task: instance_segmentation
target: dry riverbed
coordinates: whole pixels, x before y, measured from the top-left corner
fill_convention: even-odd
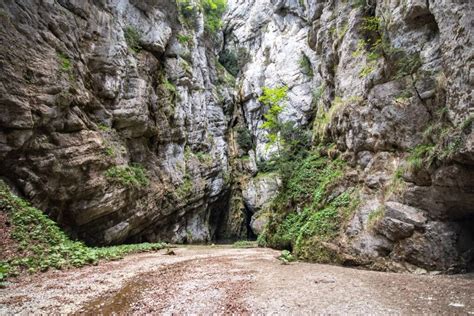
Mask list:
[[[126,256],[123,260],[73,270],[48,272],[16,279],[6,289],[0,289],[0,315],[37,313],[130,314],[158,313],[163,314],[209,314],[213,313],[256,314],[268,313],[291,314],[325,313],[338,314],[389,314],[474,314],[474,275],[434,276],[385,273],[316,264],[298,263],[283,266],[276,258],[280,252],[261,248],[239,249],[221,246],[212,247],[193,246],[174,249],[175,255],[165,255],[165,251]]]

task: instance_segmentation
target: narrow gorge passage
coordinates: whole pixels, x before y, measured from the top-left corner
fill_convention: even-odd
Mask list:
[[[245,314],[275,313],[284,314],[297,313],[418,314],[474,314],[474,274],[452,276],[395,274],[300,262],[284,265],[276,258],[280,252],[263,248],[238,249],[227,246],[188,246],[174,249],[176,255],[165,255],[165,251],[127,256],[124,260],[68,271],[52,271],[42,274],[22,277],[6,290],[0,290],[0,315],[32,312],[98,314],[109,315],[113,313],[128,314],[158,313],[163,314],[196,314],[229,313]]]

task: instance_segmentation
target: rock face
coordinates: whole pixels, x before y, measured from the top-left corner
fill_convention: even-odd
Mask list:
[[[14,183],[33,204],[43,209],[72,233],[92,244],[105,244],[133,241],[162,239],[176,242],[207,241],[213,239],[227,201],[225,197],[229,189],[226,133],[233,101],[233,91],[225,84],[231,79],[216,62],[215,52],[220,40],[210,41],[205,33],[201,12],[186,21],[173,0],[147,1],[141,0],[119,1],[62,1],[3,1],[0,5],[1,37],[1,100],[0,145],[1,175]],[[146,174],[144,183],[130,183],[142,173]]]
[[[261,233],[272,213],[271,204],[281,185],[278,175],[259,173],[259,163],[269,159],[276,148],[269,146],[266,131],[261,128],[267,110],[258,100],[264,87],[289,87],[281,120],[313,132],[313,144],[331,143],[336,154],[348,162],[350,183],[361,191],[361,202],[332,244],[347,262],[381,269],[463,271],[474,266],[474,136],[472,132],[474,72],[472,68],[472,3],[468,1],[388,1],[229,0],[222,32],[210,33],[197,1],[190,1],[192,13],[175,0],[29,1],[5,1],[0,4],[0,93],[0,174],[38,207],[43,209],[72,234],[94,245],[136,241],[206,242],[217,239],[239,239]]]
[[[225,49],[240,55],[245,61],[238,78],[238,98],[243,114],[241,122],[253,134],[257,160],[267,159],[272,150],[268,147],[265,131],[259,128],[264,121],[263,114],[266,110],[258,101],[263,86],[273,87],[288,86],[288,94],[285,110],[280,117],[283,121],[294,121],[303,129],[313,129],[315,142],[332,143],[344,159],[350,163],[351,185],[361,190],[361,204],[333,244],[343,261],[383,269],[415,271],[419,267],[427,270],[460,271],[473,268],[474,238],[474,166],[472,122],[473,114],[472,98],[473,84],[470,60],[473,56],[471,23],[473,8],[471,3],[438,1],[290,1],[236,1],[230,1],[230,10],[226,17]]]

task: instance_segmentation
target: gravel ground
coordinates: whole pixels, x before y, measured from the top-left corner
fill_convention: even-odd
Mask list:
[[[276,258],[280,252],[261,248],[239,249],[219,246],[215,247],[194,246],[174,249],[176,255],[165,255],[165,251],[127,256],[122,260],[73,270],[48,272],[16,279],[6,288],[0,290],[0,315],[37,313],[130,314],[157,313],[166,315],[189,314],[312,314],[316,313],[333,314],[457,314],[474,315],[474,275],[434,276],[384,273],[317,264],[297,263],[282,265]]]

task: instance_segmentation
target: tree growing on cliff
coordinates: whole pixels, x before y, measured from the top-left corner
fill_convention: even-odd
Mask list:
[[[280,154],[281,141],[280,136],[283,127],[283,123],[279,118],[280,113],[282,112],[285,106],[284,102],[287,97],[287,93],[288,89],[285,85],[281,87],[273,88],[263,87],[263,93],[258,100],[264,105],[268,107],[268,111],[264,115],[265,122],[260,127],[268,132],[269,145],[276,145],[278,150],[278,154]]]
[[[283,122],[279,116],[286,106],[285,102],[287,98],[288,89],[285,85],[281,87],[273,88],[263,87],[263,93],[258,100],[264,105],[268,107],[268,111],[264,115],[265,122],[260,127],[268,132],[267,136],[269,141],[268,145],[276,145],[277,151],[271,158],[269,162],[261,164],[263,171],[271,171],[276,170],[280,173],[283,183],[290,178],[293,171],[297,163],[302,159],[306,157],[310,143],[311,135],[307,130],[298,127],[292,122]]]

